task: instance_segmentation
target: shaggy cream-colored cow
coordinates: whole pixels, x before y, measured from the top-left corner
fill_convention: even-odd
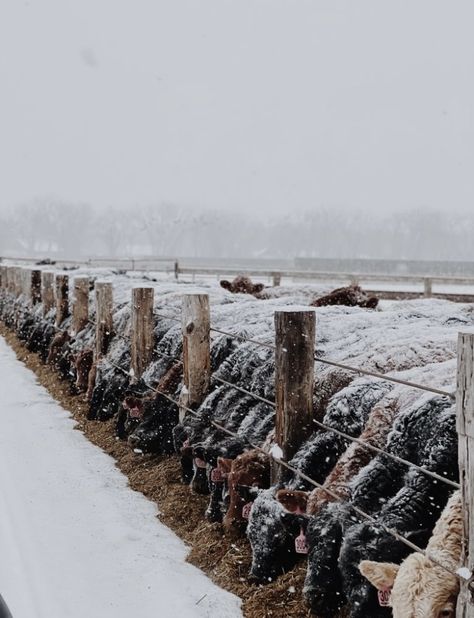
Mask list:
[[[456,600],[459,590],[458,578],[420,553],[413,553],[405,559],[401,565],[368,561],[362,561],[359,567],[362,574],[381,592],[391,592],[390,604],[392,608],[394,618],[453,618],[455,614]],[[462,537],[462,513],[460,492],[456,491],[449,501],[435,527],[425,552],[454,573],[459,567]]]

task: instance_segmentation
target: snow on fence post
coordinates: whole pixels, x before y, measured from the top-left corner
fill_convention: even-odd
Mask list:
[[[88,323],[89,319],[89,277],[76,277],[73,281],[73,298],[72,321],[72,334],[75,335],[84,329]]]
[[[54,278],[55,276],[54,271],[41,271],[41,295],[43,306],[43,316],[46,316],[49,311],[55,306],[54,285]]]
[[[95,357],[98,359],[107,352],[110,341],[114,333],[113,322],[113,287],[111,282],[96,282],[94,287],[95,291],[96,323],[96,328],[95,332],[96,344]]]
[[[180,397],[180,403],[184,406],[192,408],[201,404],[208,393],[210,384],[210,315],[209,296],[205,294],[185,294],[182,300],[182,324],[183,346],[183,375],[184,385]],[[181,421],[186,413],[183,406],[179,413]]]
[[[430,278],[424,278],[424,297],[429,298],[433,297],[432,296],[432,279]]]
[[[272,274],[273,282],[273,286],[276,287],[280,286],[281,284],[281,273],[279,272],[273,272]]]
[[[32,269],[31,272],[31,301],[34,306],[41,301],[42,295],[41,289],[42,275],[41,271],[38,269]]]
[[[175,280],[178,280],[179,278],[179,264],[178,260],[175,260],[174,265],[174,274]]]
[[[56,326],[60,326],[65,319],[69,316],[69,275],[57,274],[55,278],[56,306]]]
[[[154,289],[150,287],[132,288],[132,311],[131,322],[132,326],[131,339],[131,370],[136,381],[141,377],[151,360],[154,346],[154,319],[153,315],[154,297]]]
[[[461,566],[467,568],[472,573],[474,569],[474,333],[468,332],[460,332],[458,338],[458,361],[456,401],[457,415],[458,448],[460,480],[463,504],[464,524],[464,535],[461,560]],[[472,581],[461,581],[456,613],[457,618],[474,618],[474,607],[472,591]]]
[[[314,311],[276,311],[275,318],[276,350],[275,355],[275,389],[276,411],[275,442],[278,448],[274,448],[273,455],[287,461],[291,459],[305,439],[309,436],[314,429],[312,424],[313,414],[314,365],[316,320]],[[272,467],[273,481],[277,482],[282,468],[277,464]]]

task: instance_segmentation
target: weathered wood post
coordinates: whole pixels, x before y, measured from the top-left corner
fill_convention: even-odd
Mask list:
[[[276,287],[280,286],[281,284],[281,273],[279,272],[275,272],[272,274],[273,280],[273,286]]]
[[[474,332],[461,332],[458,337],[458,359],[456,405],[460,480],[462,495],[464,519],[464,536],[461,560],[461,565],[468,568],[471,574],[474,570]],[[458,598],[456,614],[457,618],[474,618],[474,605],[469,583],[465,581],[461,581],[460,593]]]
[[[132,311],[131,322],[132,326],[131,339],[131,366],[133,377],[137,380],[141,377],[151,360],[154,344],[154,319],[153,315],[154,295],[154,289],[150,287],[132,288]]]
[[[178,280],[179,278],[179,264],[178,260],[175,260],[174,265],[174,274],[175,280]]]
[[[180,402],[183,406],[192,408],[200,405],[208,393],[210,382],[210,313],[209,298],[207,294],[188,294],[183,296],[182,305],[183,364],[183,374],[184,386],[180,396]],[[185,412],[184,407],[180,409],[180,419],[184,418]]]
[[[424,297],[429,298],[433,297],[432,296],[432,279],[430,278],[424,278]]]
[[[69,279],[68,275],[61,274],[57,274],[55,278],[56,306],[56,326],[60,326],[65,319],[69,316]]]
[[[75,335],[84,329],[88,323],[89,319],[89,277],[75,277],[73,284],[73,298],[72,321],[72,334]]]
[[[7,267],[5,266],[0,266],[0,285],[2,290],[6,290],[7,282]]]
[[[22,293],[29,304],[32,300],[32,270],[28,268],[24,267],[21,271],[22,285]]]
[[[18,266],[17,266],[15,267],[14,268],[14,293],[16,298],[17,298],[21,295],[22,291],[22,268]]]
[[[41,270],[33,269],[31,272],[31,301],[34,306],[41,301],[42,295],[41,285],[42,287],[42,275]]]
[[[114,333],[113,318],[113,287],[111,282],[96,282],[94,287],[95,291],[96,323],[96,344],[95,357],[98,359],[107,352],[110,341]]]
[[[41,294],[43,306],[43,316],[46,316],[49,311],[55,307],[54,284],[54,279],[55,275],[54,271],[41,271]]]
[[[9,294],[13,296],[15,293],[15,276],[16,270],[14,266],[9,266],[8,268],[7,275],[8,273],[7,280],[7,285]]]
[[[275,382],[276,416],[275,439],[282,452],[282,458],[287,461],[291,459],[305,439],[309,436],[314,429],[312,424],[313,414],[314,366],[316,320],[314,311],[276,311],[275,316],[276,350],[275,355]],[[278,480],[282,468],[277,464],[273,466],[272,474],[274,481]]]

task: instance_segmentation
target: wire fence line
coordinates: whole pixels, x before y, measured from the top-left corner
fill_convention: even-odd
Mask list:
[[[407,460],[382,449],[315,419],[311,421],[320,428],[340,436],[345,439],[358,444],[364,448],[373,452],[384,455],[397,462],[415,469],[427,476],[451,486],[456,489],[460,489],[460,484]],[[264,403],[276,409],[276,403],[249,390],[237,385],[217,376],[211,378],[216,382],[233,389]],[[175,362],[184,363],[181,359],[165,353],[155,347],[154,352]],[[396,379],[391,380],[405,386],[413,388],[420,387],[412,382]],[[439,389],[435,389],[427,387],[422,389],[441,395],[448,395],[450,394]],[[363,372],[381,379],[387,379],[383,374],[378,374],[374,372]],[[343,368],[348,367],[339,363],[330,363]],[[122,338],[129,341],[130,337],[122,335]],[[96,321],[88,320],[91,324],[96,325]],[[218,331],[225,335],[229,335],[229,333],[222,331]],[[147,387],[152,388],[148,384],[144,383]],[[247,342],[253,340],[245,338]]]
[[[325,423],[313,419],[312,422],[320,428],[335,434],[349,441],[357,443],[364,448],[373,452],[384,455],[397,462],[416,469],[423,474],[432,478],[437,481],[442,482],[456,489],[460,489],[460,484],[427,469],[422,467],[415,463],[400,457],[373,445],[359,438],[352,436]],[[276,403],[249,390],[216,376],[211,376],[213,380],[264,403],[275,409],[276,409]],[[167,354],[156,351],[159,355],[169,358],[174,361],[183,364],[182,360]]]
[[[357,367],[355,367],[319,356],[315,356],[315,362],[319,362],[328,366],[332,366],[352,372],[384,380],[409,387],[444,396],[454,400],[456,395],[451,392],[401,379],[385,374]],[[267,343],[233,333],[211,326],[210,330],[216,332],[226,335],[232,338],[246,342],[252,343],[259,346],[276,351],[276,346],[272,344]]]

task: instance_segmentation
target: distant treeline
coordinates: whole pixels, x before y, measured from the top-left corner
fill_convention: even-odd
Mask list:
[[[213,211],[195,211],[170,204],[122,209],[113,208],[97,211],[86,205],[49,200],[39,200],[15,208],[0,217],[0,255],[50,255],[59,257],[152,255],[157,256],[282,258],[307,257],[406,259],[417,260],[474,260],[474,215],[456,215],[452,213],[430,213],[414,211],[390,215],[321,209],[297,215],[274,216],[263,219],[258,215],[241,214]]]

